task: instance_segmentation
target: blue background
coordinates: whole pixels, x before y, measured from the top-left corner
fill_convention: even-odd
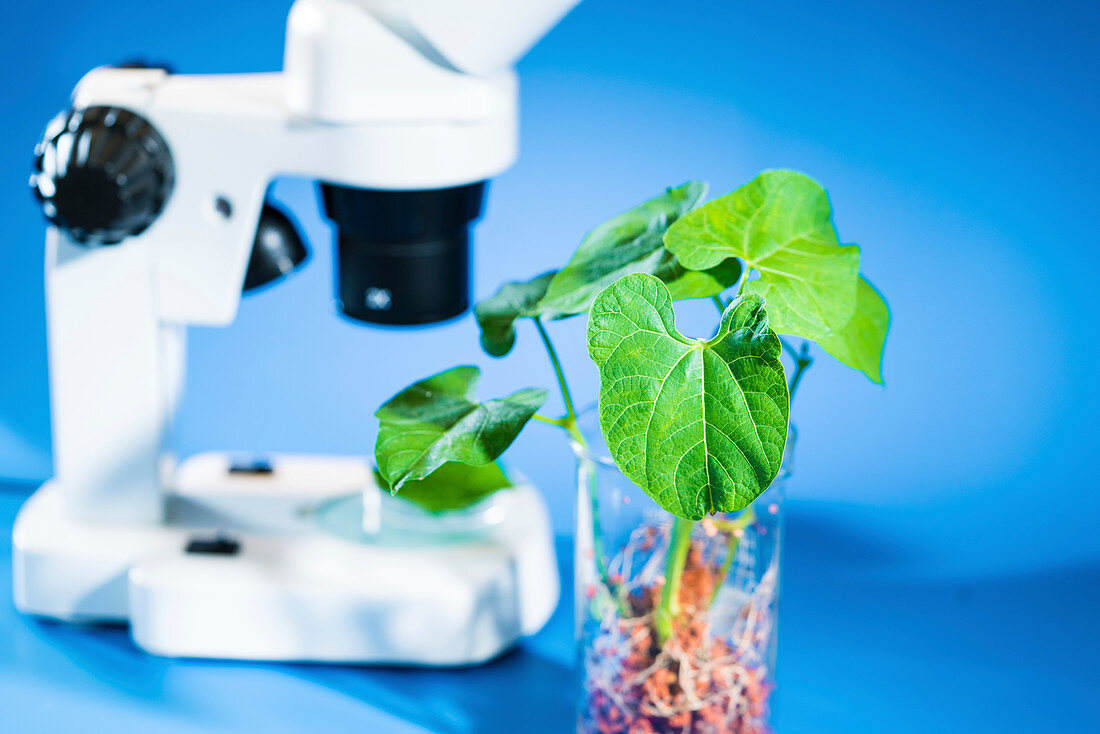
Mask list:
[[[1049,698],[1024,702],[1015,723],[1058,732],[1100,728],[1083,695],[1100,677],[1088,651],[1100,592],[1100,497],[1094,452],[1096,329],[1098,109],[1100,12],[1095,3],[797,2],[586,0],[520,64],[523,94],[522,155],[516,166],[493,183],[486,217],[477,230],[475,295],[485,297],[505,279],[528,277],[563,263],[588,227],[666,187],[694,177],[710,180],[714,194],[730,191],[766,167],[793,167],[810,173],[829,189],[842,239],[863,245],[863,270],[888,298],[895,315],[885,361],[885,390],[822,355],[803,382],[793,414],[801,430],[796,474],[791,486],[792,544],[805,537],[802,596],[829,577],[857,609],[869,584],[911,597],[906,618],[941,655],[867,662],[919,680],[965,678],[983,665],[993,687],[1003,666],[1040,664]],[[313,258],[303,273],[245,301],[232,328],[192,330],[186,401],[178,421],[176,445],[183,454],[211,448],[366,453],[374,444],[373,409],[411,379],[460,363],[480,364],[487,397],[527,385],[554,385],[539,343],[526,331],[509,359],[495,362],[481,354],[472,317],[426,331],[362,329],[332,315],[330,238],[307,182],[283,181],[275,193],[294,208],[312,241]],[[203,0],[174,4],[119,0],[105,5],[59,0],[45,9],[22,3],[7,9],[0,31],[0,193],[4,255],[0,287],[0,476],[34,482],[50,475],[42,272],[42,222],[26,187],[33,144],[84,71],[135,56],[167,61],[183,72],[277,70],[288,2]],[[570,453],[553,429],[537,425],[521,436],[508,458],[543,487],[561,532],[570,525]],[[567,371],[582,401],[595,396],[596,374],[585,356],[580,319],[553,327]],[[828,667],[827,616],[804,611],[784,645],[790,650],[799,631]],[[860,624],[867,635],[899,636],[891,610],[835,615],[836,624]],[[708,305],[683,307],[684,329],[702,334],[714,325]],[[978,616],[954,617],[934,601],[984,598]],[[841,705],[821,692],[822,711]],[[816,690],[807,674],[801,693]]]

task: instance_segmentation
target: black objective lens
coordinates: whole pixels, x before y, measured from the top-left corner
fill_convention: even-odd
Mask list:
[[[326,214],[337,227],[336,297],[341,311],[349,317],[372,323],[398,325],[424,324],[453,318],[469,308],[469,232],[471,223],[481,216],[487,182],[451,188],[409,191],[372,190],[322,184],[322,193]]]

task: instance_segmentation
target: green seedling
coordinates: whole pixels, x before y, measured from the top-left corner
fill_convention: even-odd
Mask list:
[[[666,555],[665,582],[653,621],[660,642],[668,639],[677,620],[678,590],[695,522],[712,515],[722,527],[751,523],[752,503],[777,478],[786,444],[790,402],[812,360],[809,340],[878,384],[890,313],[884,299],[859,272],[860,248],[840,243],[826,191],[808,176],[792,171],[766,171],[734,192],[704,204],[706,185],[696,181],[669,190],[591,230],[565,266],[527,281],[508,283],[474,308],[485,352],[503,358],[514,348],[519,321],[531,320],[543,343],[561,393],[565,414],[556,417],[538,414],[547,392],[530,389],[482,405],[472,397],[477,368],[460,367],[412,385],[382,406],[376,456],[382,481],[396,494],[411,488],[409,499],[429,509],[458,509],[508,484],[495,462],[531,418],[564,429],[574,443],[585,446],[574,400],[546,324],[555,320],[588,313],[587,347],[600,372],[599,418],[612,457],[625,475],[675,518]],[[721,313],[713,338],[687,339],[676,329],[673,302],[691,298],[712,298]],[[606,584],[596,492],[591,492],[596,559]],[[779,334],[806,339],[798,349]],[[784,351],[792,362],[788,379],[781,358]]]

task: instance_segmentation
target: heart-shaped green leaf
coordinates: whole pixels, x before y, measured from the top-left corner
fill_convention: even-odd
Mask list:
[[[819,184],[801,173],[779,170],[764,172],[744,186],[685,215],[671,226],[663,242],[684,267],[696,270],[708,269],[734,255],[760,274],[759,279],[746,282],[743,292],[760,294],[767,300],[770,325],[776,331],[815,340],[844,328],[855,310],[859,263],[859,248],[840,245],[833,225],[827,193]]]
[[[402,486],[398,496],[412,502],[429,512],[436,513],[458,510],[471,506],[499,490],[513,486],[497,462],[476,466],[455,462],[446,462],[425,478],[407,481]],[[379,476],[380,483],[385,481]]]
[[[387,486],[395,493],[408,481],[424,478],[449,461],[473,465],[484,465],[496,460],[545,401],[548,393],[541,389],[524,389],[504,398],[481,403],[475,402],[474,391],[481,371],[475,366],[460,366],[413,384],[382,405],[375,414],[381,423],[374,453],[378,469]]]
[[[882,384],[881,367],[885,341],[890,321],[889,307],[882,297],[867,280],[861,277],[857,289],[857,307],[851,318],[843,328],[817,340],[820,346],[843,363],[861,371],[875,383]]]
[[[710,297],[735,284],[740,276],[740,265],[734,258],[722,259],[705,268],[686,270],[663,246],[663,238],[670,225],[699,204],[707,190],[704,182],[690,182],[666,192],[603,223],[588,233],[567,265],[554,277],[540,306],[543,311],[561,317],[587,312],[595,296],[605,287],[626,274],[641,272],[654,275],[666,283],[675,299]]]
[[[781,344],[769,325],[762,298],[755,295],[742,296],[727,307],[716,335],[707,341],[684,338],[675,327],[671,295],[663,283],[648,274],[627,275],[601,292],[592,305],[588,330],[589,352],[599,368],[601,383],[599,405],[601,427],[614,460],[625,475],[670,513],[693,521],[711,513],[739,510],[750,503],[769,486],[779,471],[787,433],[789,395],[780,356]]]
[[[518,319],[527,317],[532,318],[541,314],[540,303],[557,271],[550,271],[526,282],[510,282],[503,285],[493,296],[478,303],[474,310],[476,319],[481,331],[480,341],[484,351],[495,357],[502,357],[508,354],[513,347],[516,339],[515,323]]]

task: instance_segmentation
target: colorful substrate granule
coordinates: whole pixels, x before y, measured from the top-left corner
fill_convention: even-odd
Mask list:
[[[585,627],[584,673],[579,731],[589,734],[762,734],[768,731],[768,699],[772,689],[770,663],[774,625],[777,553],[758,577],[753,572],[755,542],[761,529],[750,527],[735,537],[722,533],[696,532],[681,579],[679,616],[674,620],[672,636],[663,647],[658,644],[654,620],[664,584],[661,574],[668,529],[648,525],[637,531],[624,551],[611,562],[612,580],[624,580],[612,589],[601,589],[591,608],[598,611]],[[735,553],[729,565],[724,563],[727,553]]]

